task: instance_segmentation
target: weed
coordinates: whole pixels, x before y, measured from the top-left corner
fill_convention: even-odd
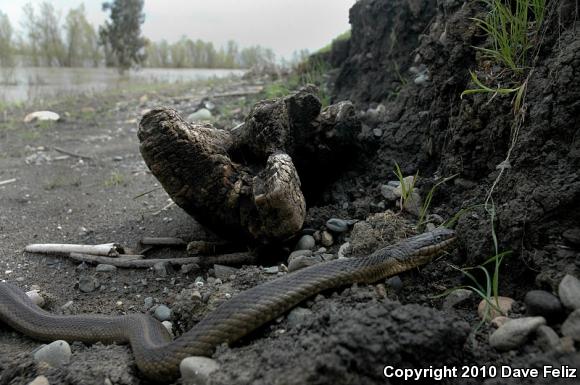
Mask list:
[[[58,176],[44,183],[43,188],[47,191],[65,187],[72,186],[77,187],[81,185],[81,181],[78,177]]]
[[[479,27],[486,32],[491,41],[491,48],[477,48],[486,56],[504,65],[516,73],[522,73],[528,62],[528,52],[533,46],[533,39],[539,30],[544,18],[545,8],[545,0],[517,0],[513,1],[505,0],[483,0],[491,8],[485,19],[474,19]]]
[[[406,180],[401,171],[400,167],[396,161],[395,164],[395,169],[393,172],[397,178],[400,184],[401,190],[401,197],[400,204],[401,212],[409,200],[412,196],[419,173],[417,172],[410,183]]]
[[[126,183],[124,175],[117,170],[114,170],[108,179],[106,179],[104,183],[106,187],[117,187]]]
[[[460,174],[455,174],[451,176],[443,179],[432,186],[427,195],[420,209],[420,215],[418,225],[417,227],[420,228],[424,226],[426,216],[432,200],[433,195],[438,187],[444,183],[454,178]]]

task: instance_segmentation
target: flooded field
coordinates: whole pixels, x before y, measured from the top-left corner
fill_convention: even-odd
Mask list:
[[[0,101],[7,102],[30,102],[66,94],[74,94],[117,89],[121,90],[137,84],[152,83],[173,83],[224,77],[243,74],[244,70],[218,69],[182,69],[148,68],[129,72],[121,76],[115,68],[60,68],[32,67],[18,67],[9,69],[0,69]]]

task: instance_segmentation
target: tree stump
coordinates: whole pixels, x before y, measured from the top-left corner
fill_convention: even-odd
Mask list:
[[[138,133],[141,153],[151,171],[178,206],[215,233],[227,239],[254,244],[268,244],[281,242],[296,234],[302,227],[306,212],[306,205],[301,183],[301,177],[312,185],[317,184],[312,171],[329,164],[344,162],[352,152],[360,126],[351,102],[342,102],[322,110],[314,88],[307,87],[285,98],[260,102],[255,105],[242,126],[235,130],[220,130],[213,127],[184,121],[175,110],[164,108],[154,109],[142,117]]]

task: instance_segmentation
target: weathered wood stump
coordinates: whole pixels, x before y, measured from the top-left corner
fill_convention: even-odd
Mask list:
[[[242,127],[229,131],[184,121],[175,110],[164,108],[153,109],[141,119],[138,135],[141,143],[140,149],[145,162],[175,203],[202,224],[224,238],[256,244],[276,243],[289,238],[301,229],[306,214],[306,206],[301,184],[302,173],[311,184],[313,169],[333,161],[339,164],[351,150],[361,127],[351,103],[344,102],[328,107],[321,113],[321,105],[312,88],[306,88],[286,98],[259,102],[253,108]]]

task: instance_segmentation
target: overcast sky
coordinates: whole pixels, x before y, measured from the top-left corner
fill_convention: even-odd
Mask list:
[[[171,42],[177,40],[183,35],[196,39],[210,41],[219,46],[231,39],[237,41],[242,47],[257,44],[274,49],[277,55],[289,58],[295,50],[306,49],[314,51],[328,44],[335,36],[349,29],[348,18],[348,11],[356,0],[145,0],[145,21],[143,27],[143,35],[155,41],[165,39]],[[89,21],[96,26],[103,23],[106,15],[101,9],[102,0],[50,0],[56,8],[62,10],[62,19],[69,9],[77,6],[84,2]],[[26,0],[0,0],[0,10],[8,15],[14,27],[19,30],[22,13],[21,9]],[[30,0],[34,5],[44,0]]]

